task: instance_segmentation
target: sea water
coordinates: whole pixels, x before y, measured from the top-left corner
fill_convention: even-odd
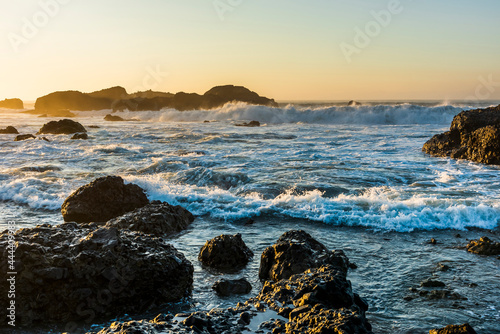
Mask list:
[[[195,266],[195,291],[187,308],[198,309],[226,306],[243,298],[217,298],[209,288],[221,275],[206,272],[197,262],[197,253],[205,241],[223,233],[242,233],[244,241],[256,254],[254,260],[245,270],[229,277],[245,277],[253,283],[255,295],[260,287],[257,277],[260,253],[284,232],[293,228],[305,229],[330,248],[343,249],[359,268],[349,273],[355,291],[366,297],[371,307],[368,317],[377,332],[408,333],[426,333],[429,329],[453,323],[468,322],[486,333],[499,332],[500,311],[499,262],[495,257],[487,258],[468,253],[463,249],[466,239],[486,235],[498,240],[500,212],[500,171],[498,166],[488,166],[465,161],[431,157],[421,152],[422,145],[435,134],[446,131],[455,115],[479,104],[463,103],[368,103],[362,106],[348,107],[333,103],[312,104],[293,103],[274,108],[236,103],[212,110],[180,111],[172,110],[118,113],[122,118],[135,120],[128,122],[105,122],[102,117],[111,111],[76,112],[78,121],[87,128],[90,140],[72,140],[66,135],[44,135],[50,142],[42,140],[13,141],[14,135],[0,135],[0,207],[2,214],[0,228],[4,229],[8,221],[15,221],[18,227],[28,227],[43,223],[58,224],[63,222],[60,211],[64,199],[79,187],[105,175],[121,175],[127,182],[137,184],[145,190],[150,200],[159,200],[184,207],[198,217],[190,229],[171,241]],[[420,297],[408,302],[402,298],[412,294],[407,289],[430,277],[439,278],[468,300],[429,300]],[[12,124],[22,133],[35,133],[49,119],[3,109],[0,113],[0,129]],[[234,125],[251,120],[261,121],[261,127],[240,127]],[[441,262],[452,263],[450,272],[436,272],[436,266]],[[432,236],[441,241],[441,245],[427,245]],[[255,224],[244,224],[251,218]]]

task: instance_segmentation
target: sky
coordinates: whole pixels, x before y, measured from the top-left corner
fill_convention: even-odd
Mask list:
[[[29,101],[54,91],[73,90],[88,92],[119,85],[131,92],[148,89],[172,92],[181,91],[203,93],[214,86],[228,84],[242,85],[263,95],[280,101],[375,100],[415,100],[500,99],[500,1],[492,0],[265,0],[0,0],[0,99],[17,97]]]

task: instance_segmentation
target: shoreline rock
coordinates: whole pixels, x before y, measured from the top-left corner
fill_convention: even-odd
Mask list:
[[[0,129],[0,134],[19,134],[18,130],[14,127],[12,126],[8,126],[4,129]]]
[[[212,239],[207,241],[200,251],[198,256],[198,260],[208,267],[223,271],[234,271],[243,268],[250,260],[254,254],[246,245],[242,239],[240,233],[235,235],[221,235]]]
[[[468,245],[466,247],[469,252],[481,255],[500,255],[500,244],[499,242],[495,242],[491,240],[487,237],[482,237],[478,240],[474,240],[470,241]]]
[[[466,324],[460,325],[449,325],[443,328],[439,329],[434,329],[429,331],[429,334],[477,334],[475,330],[467,323]]]
[[[37,134],[68,134],[81,133],[85,133],[88,131],[81,124],[72,120],[68,119],[65,119],[57,121],[52,121],[48,123],[44,124]]]

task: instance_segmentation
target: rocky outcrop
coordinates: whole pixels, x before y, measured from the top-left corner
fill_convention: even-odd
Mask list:
[[[44,124],[37,134],[64,134],[83,133],[88,131],[79,123],[69,119],[64,119],[57,121],[52,121],[48,123]]]
[[[433,156],[448,157],[459,159],[465,159],[480,163],[491,164],[500,164],[500,104],[499,106],[483,109],[464,111],[455,116],[450,127],[450,131],[436,135],[424,144],[423,151]]]
[[[103,97],[92,97],[91,95],[76,91],[61,91],[52,93],[37,99],[35,105],[35,110],[38,112],[49,113],[55,110],[73,110],[80,111],[99,110],[110,109],[113,100]]]
[[[475,253],[481,255],[500,255],[500,244],[499,242],[495,242],[491,240],[487,237],[482,237],[478,240],[474,240],[470,241],[468,245],[466,247],[469,252]]]
[[[116,122],[125,121],[130,121],[122,118],[122,117],[114,115],[108,114],[104,117],[105,122],[106,121]]]
[[[42,118],[49,117],[58,117],[71,118],[76,116],[76,114],[67,109],[58,109],[42,110],[38,110],[32,109],[34,110],[29,110],[22,112],[25,113],[35,115],[39,115],[38,117]]]
[[[18,130],[14,127],[12,126],[8,126],[4,129],[0,129],[0,134],[19,134]]]
[[[17,98],[12,98],[14,99],[7,99],[0,101],[0,108],[15,109],[24,109],[24,105],[22,100]]]
[[[194,220],[194,216],[188,211],[180,206],[174,206],[158,201],[153,201],[150,204],[114,219],[107,222],[105,226],[114,227],[121,229],[128,229],[132,231],[139,231],[147,234],[151,234],[159,237],[171,235],[185,230]]]
[[[205,266],[224,271],[231,271],[243,268],[250,260],[254,254],[246,245],[242,239],[240,233],[235,235],[222,235],[207,241],[200,251],[198,258]]]
[[[108,176],[99,178],[88,184],[81,187],[71,194],[64,202],[61,209],[62,214],[65,221],[72,221],[81,223],[96,222],[104,222],[136,209],[143,207],[149,203],[149,202],[142,188],[134,184],[124,184],[124,180],[118,176]]]
[[[279,105],[272,99],[267,98],[261,96],[255,92],[251,91],[243,86],[225,85],[226,86],[218,86],[214,87],[205,93],[204,96],[205,98],[214,100],[213,103],[224,104],[228,102],[235,102],[233,101],[244,102],[250,104],[271,106],[276,107]],[[218,99],[220,101],[215,101]]]
[[[429,331],[429,334],[476,334],[476,331],[468,324],[465,324],[461,325],[449,325],[443,328],[439,329],[434,329]]]
[[[246,279],[242,278],[237,280],[232,280],[222,279],[217,281],[212,287],[212,288],[218,295],[223,296],[228,296],[238,294],[245,294],[249,293],[252,289],[251,285]]]
[[[329,264],[341,269],[346,274],[349,267],[349,261],[342,250],[330,251],[321,243],[312,238],[307,232],[300,230],[293,230],[283,234],[278,240],[276,244],[265,249],[261,257],[261,262],[258,276],[262,279],[279,281],[281,279],[286,279],[295,274],[298,274],[312,268],[317,268]]]
[[[68,324],[64,331],[73,332],[77,325],[71,322],[91,324],[100,319],[110,319],[125,313],[136,314],[168,302],[177,302],[191,293],[193,278],[193,266],[183,255],[162,239],[112,227],[104,227],[93,224],[66,223],[58,226],[42,225],[33,228],[21,229],[13,236],[17,244],[17,249],[15,253],[16,326],[30,326],[38,324]],[[0,246],[3,253],[0,262],[0,268],[4,273],[9,272],[7,252],[9,244],[9,233],[5,232],[0,235]],[[0,290],[8,292],[8,281],[4,279],[0,281]],[[0,296],[1,305],[9,303],[6,292]],[[5,320],[7,308],[1,308],[0,314]]]
[[[260,122],[256,121],[252,121],[248,122],[235,124],[235,126],[246,127],[260,127]]]
[[[352,100],[348,102],[348,106],[360,106],[363,105],[359,102]]]
[[[69,139],[74,140],[87,140],[89,138],[87,133],[77,133],[75,134]]]
[[[101,99],[101,98],[106,99],[113,101],[121,99],[128,96],[128,94],[124,87],[118,86],[117,86],[86,94],[88,95],[88,96]]]
[[[13,140],[16,141],[22,141],[30,139],[36,139],[36,137],[34,135],[30,134],[24,134],[22,135],[17,135],[15,139]]]

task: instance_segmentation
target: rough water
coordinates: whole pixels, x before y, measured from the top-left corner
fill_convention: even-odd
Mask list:
[[[119,175],[145,189],[149,198],[183,206],[198,217],[189,230],[171,241],[195,264],[195,291],[185,307],[201,309],[224,306],[245,298],[220,298],[213,295],[210,287],[219,277],[202,269],[197,260],[197,253],[205,241],[223,233],[242,233],[244,241],[256,254],[253,262],[235,277],[246,277],[254,286],[253,294],[261,288],[257,278],[260,253],[284,232],[293,228],[305,229],[330,248],[343,249],[359,268],[348,273],[355,291],[366,297],[371,307],[367,316],[377,333],[428,333],[429,329],[467,321],[480,333],[500,333],[500,260],[467,253],[463,248],[468,239],[486,235],[498,241],[500,212],[500,168],[471,162],[429,157],[421,152],[422,145],[434,134],[444,132],[459,111],[478,106],[471,104],[393,103],[373,104],[357,107],[346,107],[334,104],[291,104],[276,108],[231,103],[217,110],[141,112],[121,112],[120,117],[136,120],[129,122],[105,122],[102,117],[111,111],[77,112],[79,121],[89,130],[90,140],[71,140],[65,135],[46,135],[50,142],[42,140],[13,141],[14,135],[0,135],[0,192],[1,228],[12,220],[21,228],[43,223],[61,224],[60,207],[65,198],[80,186],[104,175]],[[455,300],[447,299],[431,300],[408,291],[428,277],[440,278],[450,289],[468,299]],[[12,124],[22,133],[35,133],[48,119],[12,111],[0,110],[0,129]],[[264,125],[256,128],[238,127],[234,124],[256,119]],[[437,270],[439,263],[446,263],[451,269],[445,272]],[[435,246],[426,243],[433,237],[439,241]],[[244,225],[249,218],[255,219],[254,225]]]

